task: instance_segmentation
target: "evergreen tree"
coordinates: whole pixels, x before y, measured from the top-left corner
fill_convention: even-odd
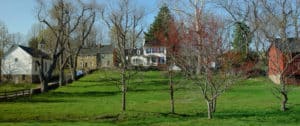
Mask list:
[[[232,45],[233,45],[233,49],[237,52],[241,53],[243,57],[243,58],[247,58],[247,56],[249,53],[249,46],[251,42],[252,37],[250,33],[250,28],[243,22],[236,22],[236,26],[234,35],[234,39]]]
[[[169,28],[168,27],[169,22],[173,20],[173,19],[170,12],[169,8],[165,5],[163,5],[160,9],[159,13],[158,14],[155,18],[154,22],[151,24],[150,28],[147,33],[143,33],[145,34],[145,41],[147,42],[156,41],[158,40],[156,36],[157,33],[163,31],[164,31],[164,32],[166,36]]]

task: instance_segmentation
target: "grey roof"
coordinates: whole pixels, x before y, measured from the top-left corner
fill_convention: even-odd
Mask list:
[[[20,45],[14,45],[4,54],[6,55],[13,51],[15,48],[19,47],[25,51],[26,52],[33,57],[38,58],[43,58],[50,59],[50,56],[42,51],[37,49],[32,48]]]
[[[82,48],[80,51],[79,55],[83,56],[87,56],[96,55],[100,52],[100,49],[98,48]]]
[[[113,53],[113,49],[112,45],[105,45],[100,48],[100,53],[103,54],[112,54]]]
[[[42,51],[37,49],[32,48],[19,45],[17,45],[33,57],[38,58],[45,58],[50,59],[50,56]]]
[[[98,47],[90,48],[82,48],[80,51],[79,55],[84,56],[93,56],[93,55],[95,56],[100,53],[101,54],[111,54],[113,53],[113,49],[111,45],[105,45],[100,48]]]
[[[283,41],[280,39],[274,39],[276,40],[272,43],[276,46],[275,47],[284,52],[296,53],[300,52],[300,39],[290,38],[288,38],[287,41]]]

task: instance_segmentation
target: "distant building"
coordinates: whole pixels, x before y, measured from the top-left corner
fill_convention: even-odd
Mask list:
[[[106,67],[110,68],[113,67],[113,49],[111,45],[104,45],[104,46],[92,48],[85,48],[81,49],[77,59],[77,69],[87,71],[94,70],[100,68]]]
[[[142,48],[136,49],[127,49],[126,52],[127,59],[130,60],[131,65],[134,66],[142,66],[146,68],[150,67],[159,69],[164,70],[167,68],[166,62],[167,60],[167,52],[166,47],[162,45],[158,42],[146,42]]]
[[[37,83],[41,80],[39,80],[39,75],[40,67],[37,63],[43,63],[43,71],[45,72],[49,70],[51,62],[52,62],[48,55],[40,50],[27,47],[19,45],[13,45],[4,55],[2,61],[1,69],[2,79],[4,81],[12,81],[15,83]],[[43,62],[41,62],[41,59],[43,59]]]
[[[277,39],[273,42],[268,50],[268,75],[271,80],[276,84],[280,84],[280,79],[282,75],[283,77],[285,82],[289,84],[300,84],[300,56],[299,58],[300,50],[300,41],[299,39],[289,38],[286,42],[282,42]],[[287,61],[287,57],[289,59],[293,58],[293,60],[291,61]]]
[[[114,67],[113,60],[113,47],[110,45],[104,45],[106,46],[102,46],[100,49],[100,63],[99,65],[101,65],[98,67],[103,68],[110,68]]]

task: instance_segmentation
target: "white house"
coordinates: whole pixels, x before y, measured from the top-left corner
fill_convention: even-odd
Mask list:
[[[7,81],[12,81],[15,83],[35,83],[39,82],[39,72],[41,67],[37,64],[39,63],[43,63],[43,70],[45,73],[49,69],[51,61],[48,55],[45,53],[39,50],[19,45],[14,45],[4,54],[1,67],[2,80]],[[41,59],[43,59],[43,62],[41,62]]]
[[[167,57],[166,59],[167,52],[166,47],[162,46],[160,43],[156,42],[148,42],[144,44],[142,48],[131,50],[134,52],[131,57],[130,60],[131,64],[134,66],[152,67],[156,67],[160,69],[165,69],[167,68],[166,63]]]

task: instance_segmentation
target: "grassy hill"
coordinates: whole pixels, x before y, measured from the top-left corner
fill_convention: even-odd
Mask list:
[[[152,125],[156,126],[175,125],[185,125],[189,126],[194,125],[214,125],[218,126],[223,125],[234,126],[247,125],[245,126],[270,125],[274,126],[289,125],[296,125],[300,123],[300,102],[299,98],[300,94],[300,87],[293,87],[290,94],[290,98],[288,106],[291,109],[287,112],[280,112],[279,100],[274,97],[271,90],[272,85],[270,81],[263,77],[254,78],[243,81],[237,84],[220,97],[217,104],[217,111],[214,115],[214,119],[208,120],[206,114],[206,104],[202,99],[199,87],[182,80],[175,85],[175,110],[177,114],[169,114],[170,108],[168,84],[167,78],[164,73],[150,71],[139,73],[129,85],[127,101],[127,112],[121,112],[121,97],[120,86],[111,78],[117,78],[117,74],[110,72],[102,72],[98,71],[81,79],[74,83],[46,93],[34,96],[31,99],[27,98],[9,102],[0,102],[0,125],[30,125],[112,125]]]

